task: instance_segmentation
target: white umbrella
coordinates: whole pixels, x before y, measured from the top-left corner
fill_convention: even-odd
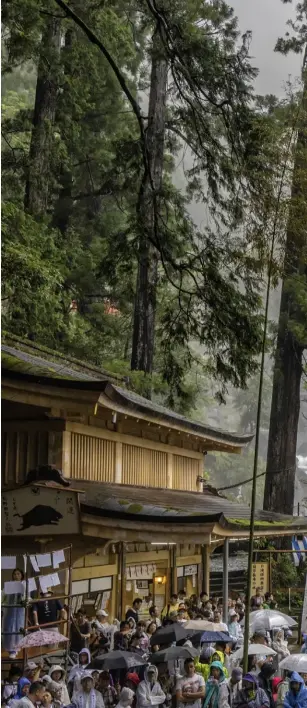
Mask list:
[[[248,648],[248,655],[251,656],[255,655],[266,656],[274,656],[277,652],[272,649],[271,648],[261,644],[250,644]],[[232,657],[234,660],[243,658],[244,652],[244,648],[242,645],[237,651],[233,653]]]
[[[222,623],[216,623],[210,622],[207,620],[203,620],[200,619],[196,620],[190,620],[183,625],[185,630],[207,631],[214,632],[225,631],[225,625]]]
[[[293,654],[284,658],[279,664],[279,668],[284,670],[295,671],[301,673],[307,673],[307,654]]]
[[[249,621],[250,627],[253,631],[257,630],[265,630],[269,631],[275,628],[290,627],[296,626],[297,622],[291,617],[287,615],[276,610],[257,610],[259,611],[254,611],[249,614]],[[241,625],[244,625],[244,617],[241,621]]]

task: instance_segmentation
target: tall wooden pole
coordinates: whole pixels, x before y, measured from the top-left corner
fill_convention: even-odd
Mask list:
[[[228,569],[229,561],[229,539],[225,537],[224,541],[223,554],[223,622],[228,625],[228,607],[229,587],[228,589],[229,579]]]

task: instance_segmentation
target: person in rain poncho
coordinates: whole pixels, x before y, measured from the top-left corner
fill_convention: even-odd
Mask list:
[[[281,629],[273,631],[273,639],[272,646],[273,650],[277,652],[277,655],[273,659],[273,665],[276,671],[278,670],[280,661],[290,655],[290,652],[287,645],[287,642],[284,637],[284,631]]]
[[[196,673],[193,659],[187,659],[184,663],[184,676],[177,681],[176,688],[176,696],[178,708],[185,708],[186,704],[190,708],[201,708],[201,703],[205,693],[205,682],[203,676]]]
[[[232,671],[230,679],[228,681],[229,699],[230,707],[232,705],[239,692],[242,688],[242,677],[243,673],[241,667],[235,667]]]
[[[276,708],[282,708],[284,707],[284,703],[285,697],[287,693],[289,690],[290,683],[290,679],[292,672],[290,671],[283,671],[284,674],[282,679],[278,686],[277,691]]]
[[[147,708],[150,706],[159,705],[165,702],[166,697],[158,681],[158,671],[156,666],[150,665],[145,669],[144,678],[138,686],[136,693],[137,704],[137,708]]]
[[[195,668],[196,672],[201,674],[205,681],[208,677],[208,665],[210,662],[211,658],[215,652],[215,648],[208,646],[210,647],[203,648],[198,659],[195,660]]]
[[[275,708],[275,705],[273,697],[272,686],[272,679],[274,675],[275,671],[272,662],[266,661],[262,666],[260,671],[258,675],[258,683],[259,687],[263,689],[266,693],[269,699],[270,703],[270,708]]]
[[[257,678],[255,675],[248,673],[243,677],[242,684],[242,689],[238,693],[232,704],[232,708],[269,708],[269,699],[264,690],[259,687]]]
[[[132,704],[134,699],[134,695],[135,695],[133,690],[127,687],[123,687],[120,693],[119,697],[119,701],[116,706],[116,708],[128,708],[133,705]]]
[[[20,700],[16,700],[14,704],[17,708],[32,708],[38,704],[42,703],[43,696],[45,692],[45,688],[42,682],[38,681],[34,681],[29,687],[28,694],[23,696]]]
[[[20,700],[28,695],[31,684],[31,681],[25,677],[21,677],[18,681],[17,687],[17,691],[13,697],[9,702],[10,707],[14,708]]]
[[[223,664],[219,661],[212,661],[210,669],[210,675],[206,687],[205,696],[203,706],[203,708],[229,708],[229,692],[228,683],[225,677]]]
[[[48,687],[52,692],[56,690],[59,696],[59,699],[62,705],[67,706],[70,702],[69,694],[67,688],[65,680],[66,674],[63,668],[59,665],[55,665],[50,668],[49,673],[49,677],[51,678],[51,682]]]
[[[307,654],[307,634],[303,634],[303,638],[304,642],[302,646],[301,647],[301,653],[306,654]]]
[[[209,664],[205,665],[205,667],[202,672],[203,678],[204,676],[205,681],[207,681],[210,675],[210,671],[211,665],[213,661],[218,661],[222,663],[224,672],[225,678],[229,677],[228,671],[225,666],[225,657],[223,652],[218,650],[214,650],[214,652],[211,656],[209,662]]]
[[[72,699],[72,704],[77,708],[104,708],[104,704],[102,696],[98,691],[94,689],[94,682],[90,672],[85,672],[81,679],[81,689],[75,693]]]
[[[69,689],[69,693],[74,693],[80,690],[81,684],[81,679],[87,670],[87,667],[91,660],[90,652],[86,647],[80,651],[79,656],[78,664],[77,664],[71,668],[68,679]]]
[[[16,694],[18,689],[18,682],[22,677],[22,671],[19,665],[15,664],[12,664],[7,678],[2,681],[1,690],[1,704],[7,704],[9,700],[13,698]]]
[[[229,621],[227,630],[232,638],[234,639],[237,646],[241,646],[243,642],[243,634],[241,625],[239,623],[239,617],[234,609],[230,609],[229,614]]]
[[[286,695],[284,702],[284,708],[307,708],[307,687],[305,686],[303,678],[296,672],[293,672],[290,679],[290,683],[289,690]]]

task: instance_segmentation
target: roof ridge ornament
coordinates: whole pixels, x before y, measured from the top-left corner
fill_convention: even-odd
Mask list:
[[[24,485],[29,485],[35,482],[51,482],[65,487],[69,487],[70,483],[64,476],[62,471],[51,465],[41,465],[33,469],[28,471]]]

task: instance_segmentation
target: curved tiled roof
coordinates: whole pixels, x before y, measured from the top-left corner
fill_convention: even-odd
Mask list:
[[[165,522],[176,522],[193,524],[210,522],[234,529],[248,528],[250,521],[250,506],[233,502],[219,495],[185,491],[107,483],[91,483],[80,480],[71,480],[73,487],[82,490],[80,499],[82,512],[90,515],[130,520]],[[255,519],[255,526],[262,530],[283,529],[291,527],[293,534],[297,529],[307,531],[307,519],[279,514],[257,509]]]
[[[105,387],[105,394],[113,403],[117,403],[137,414],[143,413],[154,419],[159,416],[171,424],[177,424],[184,429],[188,429],[199,435],[213,438],[216,440],[224,441],[239,446],[245,445],[253,439],[254,434],[240,434],[233,432],[229,432],[216,427],[211,426],[199,421],[195,421],[177,413],[157,403],[142,397],[134,392],[112,384]]]
[[[124,383],[124,378],[110,374],[92,365],[74,359],[57,352],[53,352],[35,344],[21,340],[19,345],[16,337],[5,335],[2,345],[2,373],[8,377],[31,381],[49,386],[55,386],[63,388],[97,391],[97,402],[111,410],[116,408],[135,417],[141,417],[159,424],[168,425],[174,429],[239,448],[245,445],[253,439],[253,435],[245,435],[227,431],[211,426],[199,421],[194,421],[167,408],[154,401],[149,400],[118,384]]]

